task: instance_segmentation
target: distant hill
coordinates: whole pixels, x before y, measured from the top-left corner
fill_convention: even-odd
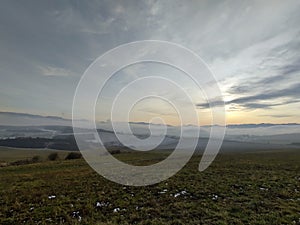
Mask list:
[[[59,149],[69,149],[75,147],[75,143],[72,125],[72,120],[54,116],[46,116],[9,112],[0,112],[0,145],[5,146],[11,146],[30,147],[38,146],[42,148],[49,147]],[[263,123],[258,124],[230,124],[226,126],[226,133],[223,146],[235,146],[238,142],[246,148],[247,146],[266,145],[280,145],[299,146],[292,143],[299,143],[300,137],[300,124],[294,123],[279,124]],[[143,122],[131,122],[128,124],[124,122],[118,122],[116,131],[118,135],[127,140],[131,141],[130,145],[134,146],[135,139],[130,136],[125,128],[129,126],[134,135],[138,138],[147,140],[150,135],[157,141],[161,140],[162,134],[164,137],[163,141],[157,148],[173,149],[178,142],[182,128],[185,132],[185,138],[189,138],[196,134],[200,133],[200,139],[206,140],[209,138],[211,126],[204,126],[186,125],[182,127],[169,125],[165,126],[160,124],[150,124]],[[106,146],[123,146],[116,135],[110,120],[105,122],[97,122],[96,126],[101,139]],[[76,133],[93,133],[93,130],[84,128],[76,128]],[[139,147],[143,148],[150,142],[146,143],[140,143]],[[82,125],[86,124],[87,120],[82,120]],[[88,142],[96,142],[93,140],[88,140]],[[167,131],[165,136],[162,131]],[[27,140],[18,138],[29,138]],[[70,141],[68,137],[73,137]]]
[[[30,114],[25,113],[9,112],[0,112],[0,125],[13,126],[36,126],[47,125],[68,126],[72,126],[72,120],[70,119],[57,116],[46,116]],[[86,120],[78,120],[84,124]]]
[[[261,123],[257,124],[230,124],[225,127],[232,128],[255,128],[266,127],[283,126],[295,126],[300,125],[300,124],[296,123],[285,123],[281,124],[265,123]]]
[[[23,148],[45,148],[49,149],[66,150],[78,150],[78,148],[75,140],[73,136],[69,136],[69,137],[63,139],[59,139],[53,138],[54,139],[42,138],[21,137],[10,139],[12,138],[6,139],[4,139],[0,140],[0,146],[12,147]]]
[[[0,126],[39,126],[44,125],[71,126],[73,121],[70,119],[57,116],[46,116],[30,114],[26,113],[8,112],[0,112]],[[281,124],[267,123],[261,123],[257,124],[229,124],[225,126],[228,128],[237,128],[241,129],[248,128],[265,128],[279,126],[283,127],[300,126],[300,124],[296,123],[285,123]],[[150,123],[142,122],[130,122],[131,125],[144,126],[148,126]],[[97,124],[105,126],[111,122],[102,122],[98,121]],[[203,128],[207,128],[212,127],[209,125],[204,125]],[[195,127],[197,126],[191,125],[184,125],[187,127]],[[150,124],[156,126],[160,126],[160,124]],[[88,120],[79,120],[83,123]],[[167,126],[173,127],[175,126],[168,125]]]
[[[45,116],[29,114],[24,113],[6,112],[0,112],[0,125],[15,126],[28,126],[49,125],[60,125],[71,126],[72,122],[70,119],[66,119],[61,117],[53,116]]]

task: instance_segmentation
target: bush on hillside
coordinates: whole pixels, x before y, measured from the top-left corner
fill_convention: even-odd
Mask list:
[[[40,156],[33,156],[31,160],[32,163],[35,163],[40,161]]]
[[[51,152],[48,156],[48,160],[53,161],[57,160],[59,158],[58,153],[54,152],[52,154]]]
[[[72,152],[70,153],[66,156],[65,160],[79,159],[83,156],[79,153]]]

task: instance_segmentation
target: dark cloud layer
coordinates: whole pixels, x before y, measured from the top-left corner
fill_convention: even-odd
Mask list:
[[[290,104],[291,103],[296,103],[300,101],[300,83],[289,86],[288,88],[279,90],[264,92],[254,95],[247,96],[234,99],[230,101],[225,102],[225,104],[229,104],[227,105],[234,104],[239,105],[246,108],[251,109],[266,108],[270,108],[274,106]],[[212,107],[215,106],[219,106],[224,103],[218,101],[213,101],[210,106]],[[202,104],[197,104],[198,107],[203,108],[208,108],[210,104],[206,103],[200,103]],[[260,103],[263,101],[273,101],[270,103]]]

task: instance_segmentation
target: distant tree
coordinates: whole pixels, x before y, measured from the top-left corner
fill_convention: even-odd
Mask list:
[[[48,160],[53,161],[57,160],[59,158],[58,153],[54,152],[52,154],[51,152],[48,156]]]

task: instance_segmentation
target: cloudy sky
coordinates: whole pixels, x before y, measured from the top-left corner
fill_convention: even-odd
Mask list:
[[[300,104],[300,1],[294,1],[163,1],[16,1],[1,1],[0,14],[0,111],[18,112],[45,115],[59,116],[70,118],[72,113],[72,103],[75,90],[80,78],[88,66],[98,57],[110,49],[129,42],[147,39],[170,41],[185,46],[199,55],[208,65],[217,79],[224,96],[227,113],[227,123],[257,123],[266,122],[277,123],[300,122],[299,110]],[[173,112],[169,105],[154,100],[139,104],[135,121],[149,121],[152,116],[164,116],[168,123],[177,123],[172,118]],[[121,88],[131,78],[144,72],[149,73],[160,70],[156,65],[149,69],[144,65],[130,68],[121,72],[108,83],[106,96],[109,102],[112,94]],[[207,105],[189,83],[174,77],[186,88],[191,90],[193,100],[199,112],[205,112]],[[99,107],[98,120],[108,120],[108,112]],[[177,73],[162,68],[163,74]],[[165,93],[176,98],[176,91]],[[201,121],[206,124],[206,117]],[[214,105],[219,105],[217,100]]]

